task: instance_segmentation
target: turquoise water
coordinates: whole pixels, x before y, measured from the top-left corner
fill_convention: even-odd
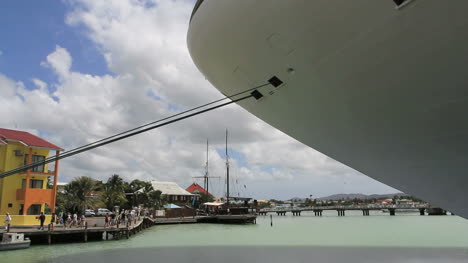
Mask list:
[[[1,262],[46,262],[58,257],[111,249],[177,247],[183,248],[201,246],[207,247],[218,246],[279,246],[340,247],[365,247],[388,248],[394,247],[435,248],[468,248],[468,220],[455,216],[421,216],[414,214],[409,214],[393,216],[379,212],[375,212],[369,216],[365,217],[359,212],[352,213],[348,212],[344,218],[335,216],[336,212],[332,211],[321,217],[315,217],[311,214],[306,213],[299,217],[287,216],[279,217],[273,215],[273,226],[270,226],[270,216],[258,217],[256,225],[229,225],[207,224],[167,225],[156,226],[145,230],[127,240],[109,241],[82,243],[46,245],[33,246],[25,250],[0,252]]]

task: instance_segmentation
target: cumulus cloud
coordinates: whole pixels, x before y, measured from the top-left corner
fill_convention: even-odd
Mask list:
[[[58,77],[62,78],[66,78],[70,70],[72,62],[72,60],[71,56],[67,50],[57,45],[55,51],[47,56],[46,61],[41,62],[41,65],[45,67],[49,67],[55,71]]]
[[[46,89],[48,85],[43,81],[39,79],[35,78],[33,78],[32,81],[36,87],[38,87],[40,89]]]
[[[72,70],[73,56],[65,47],[57,45],[41,64],[56,75],[57,82],[48,83],[33,77],[32,82],[37,88],[33,88],[0,74],[0,111],[4,113],[0,121],[0,126],[12,128],[18,124],[21,129],[43,134],[48,139],[67,150],[116,133],[175,113],[180,110],[221,98],[221,94],[207,82],[197,70],[190,58],[185,41],[193,1],[101,1],[83,0],[71,2],[71,10],[66,16],[66,23],[77,30],[94,43],[105,58],[109,71],[113,74],[105,75],[84,74]],[[234,193],[238,195],[252,195],[257,198],[286,198],[294,196],[324,195],[340,192],[388,192],[395,191],[337,162],[298,142],[251,115],[235,104],[218,110],[91,151],[63,161],[61,167],[61,181],[84,175],[104,180],[115,172],[129,180],[136,179],[148,180],[153,179],[175,181],[185,187],[193,181],[192,177],[203,175],[206,137],[210,140],[210,173],[221,178],[212,180],[216,194],[223,194],[225,167],[223,155],[225,128],[229,129],[232,154],[231,163]]]

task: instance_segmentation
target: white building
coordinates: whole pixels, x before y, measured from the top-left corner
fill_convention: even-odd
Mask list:
[[[186,201],[190,200],[193,195],[184,189],[182,188],[174,182],[156,181],[151,181],[154,190],[158,190],[162,192],[162,195],[166,195],[168,199],[169,202],[176,201]]]

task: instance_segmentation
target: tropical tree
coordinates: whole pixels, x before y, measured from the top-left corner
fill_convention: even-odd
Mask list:
[[[84,212],[85,209],[94,205],[98,201],[93,197],[88,194],[95,189],[96,181],[89,177],[83,176],[76,178],[66,185],[64,189],[64,194],[59,197],[64,201],[63,207],[68,210],[75,212]]]
[[[149,192],[148,197],[148,202],[146,205],[148,208],[159,209],[168,202],[166,196],[162,195],[162,193],[160,190],[156,190],[154,191]]]
[[[113,210],[115,206],[121,206],[126,205],[127,201],[124,190],[125,186],[123,179],[117,174],[113,174],[109,178],[106,183],[101,186],[103,191],[101,199],[109,210]]]
[[[136,179],[131,182],[125,184],[125,194],[127,199],[130,206],[135,206],[145,202],[146,198],[145,197],[147,196],[142,195],[142,190],[145,186],[145,184],[152,184],[139,180],[140,179]]]
[[[154,201],[151,196],[150,196],[152,192],[155,192],[153,187],[151,183],[149,182],[144,182],[143,187],[136,191],[137,204],[143,204],[147,207],[151,207],[152,202]]]
[[[123,192],[124,190],[124,181],[118,174],[114,174],[112,175],[111,175],[105,184],[109,190],[119,192]]]

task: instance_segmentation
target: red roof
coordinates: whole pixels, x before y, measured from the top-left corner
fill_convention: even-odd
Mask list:
[[[212,195],[204,189],[204,188],[199,185],[195,183],[192,184],[185,190],[193,194],[200,193]]]
[[[39,137],[34,135],[27,132],[7,129],[0,128],[0,140],[3,141],[17,141],[22,143],[26,145],[26,146],[37,147],[41,147],[56,150],[63,150],[63,149]]]

